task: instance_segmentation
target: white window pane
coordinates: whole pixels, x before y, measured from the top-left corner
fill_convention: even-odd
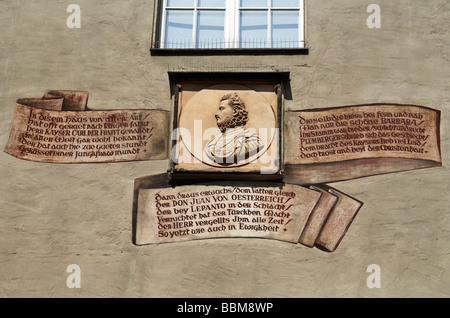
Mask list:
[[[225,11],[198,11],[197,37],[197,41],[196,46],[199,48],[224,48],[224,27]]]
[[[187,48],[191,46],[192,42],[193,16],[193,11],[187,10],[171,10],[167,12],[166,20],[165,39],[165,48]]]
[[[240,12],[240,48],[262,48],[267,46],[267,11],[255,11],[248,10]]]
[[[272,47],[283,47],[287,48],[291,47],[299,47],[298,29],[299,13],[298,11],[289,11],[272,11]]]
[[[299,7],[299,0],[271,0],[272,2],[272,7],[276,8],[278,7],[282,7],[286,8],[290,7],[291,8],[295,8]]]
[[[167,7],[194,7],[194,0],[167,0]]]
[[[215,7],[224,8],[226,7],[225,0],[198,0],[198,6],[201,7]]]
[[[240,0],[240,6],[243,8],[252,8],[267,7],[268,5],[268,1],[266,0]]]

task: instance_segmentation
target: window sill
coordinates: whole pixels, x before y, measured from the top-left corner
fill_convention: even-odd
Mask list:
[[[225,49],[213,49],[185,48],[179,49],[157,48],[151,48],[150,51],[151,55],[156,56],[188,56],[221,55],[309,55],[309,48],[265,48]]]

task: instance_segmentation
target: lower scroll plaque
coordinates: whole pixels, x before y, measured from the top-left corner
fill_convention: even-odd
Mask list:
[[[199,239],[233,237],[249,237],[264,238],[297,243],[310,215],[320,198],[320,193],[301,186],[284,184],[277,186],[273,184],[267,185],[250,182],[219,182],[214,184],[188,185],[170,188],[140,189],[138,198],[137,211],[136,245],[186,241]]]

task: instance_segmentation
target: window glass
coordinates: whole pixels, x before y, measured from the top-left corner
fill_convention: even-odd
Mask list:
[[[167,0],[167,7],[194,7],[194,0]]]
[[[215,11],[206,10],[198,12],[197,33],[196,46],[199,48],[224,48],[224,27],[225,11]]]
[[[244,8],[246,7],[248,8],[252,8],[267,7],[268,3],[268,1],[266,0],[240,0],[240,6]]]
[[[201,7],[205,7],[224,8],[226,7],[225,0],[198,0],[198,6]]]
[[[298,23],[299,19],[299,11],[287,11],[281,10],[279,11],[272,11],[272,30],[271,34],[272,42],[272,47],[284,47],[286,48],[299,47]]]
[[[240,30],[240,40],[239,40],[241,48],[263,48],[267,46],[267,11],[245,10],[245,11],[241,11],[240,16],[241,27]]]
[[[272,7],[276,8],[278,7],[283,8],[298,8],[299,6],[299,0],[271,0],[272,4]]]
[[[165,46],[167,48],[187,48],[191,46],[192,41],[193,19],[193,11],[187,10],[167,10],[166,23]]]

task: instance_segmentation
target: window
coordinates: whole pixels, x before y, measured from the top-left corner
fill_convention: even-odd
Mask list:
[[[161,9],[159,39],[154,46],[158,48],[175,49],[249,49],[280,48],[305,48],[304,31],[304,0],[163,0]]]

